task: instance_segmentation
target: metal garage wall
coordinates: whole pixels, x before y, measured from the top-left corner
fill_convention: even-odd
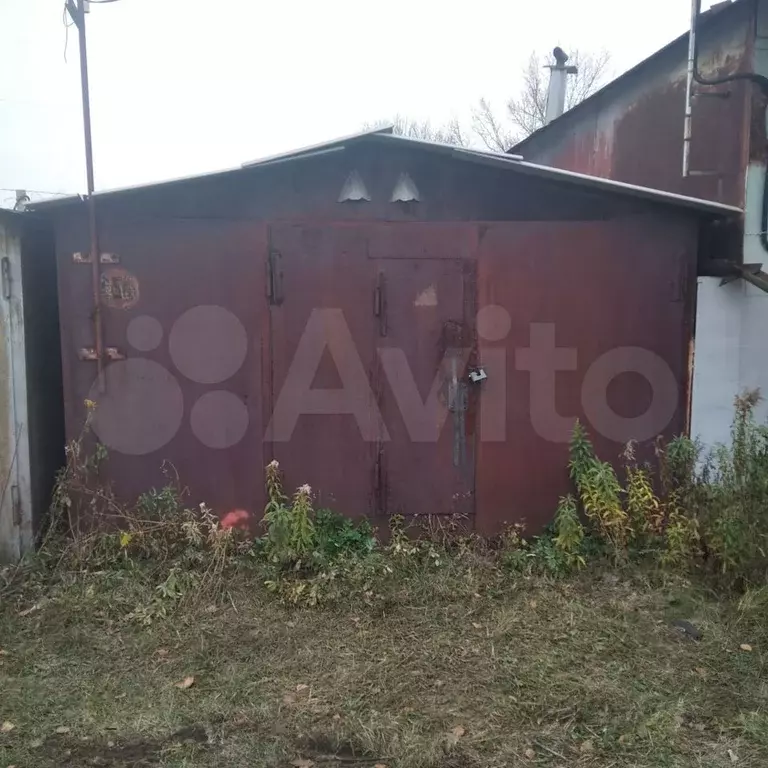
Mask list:
[[[107,392],[95,388],[92,270],[73,255],[89,250],[84,208],[77,200],[55,209],[67,434],[76,438],[85,417],[85,398],[97,399],[96,434],[111,450],[103,474],[125,498],[166,483],[162,465],[171,462],[192,503],[207,502],[219,514],[259,518],[263,507],[263,465],[276,456],[285,470],[288,489],[309,482],[319,501],[348,515],[437,514],[456,511],[475,517],[477,528],[487,534],[521,518],[538,527],[552,517],[558,494],[567,488],[567,433],[576,417],[594,415],[594,397],[581,398],[588,365],[612,350],[640,346],[662,361],[673,379],[672,412],[660,432],[686,429],[697,231],[703,214],[678,202],[638,199],[634,190],[598,190],[577,179],[558,180],[467,162],[400,145],[390,150],[364,147],[273,167],[105,196],[100,203],[101,294]],[[312,388],[338,390],[342,381],[330,342],[352,340],[367,410],[356,420],[349,410],[301,414],[279,440],[268,429],[314,314],[323,349],[311,362]],[[557,410],[568,421],[563,442],[542,440],[532,424],[530,374],[516,358],[530,343],[533,325],[554,324],[557,346],[574,347],[583,367],[564,375]],[[627,419],[647,406],[648,387],[641,374],[629,372],[610,381],[608,400]],[[403,416],[403,403],[410,399],[421,413],[436,381],[438,406],[432,414],[440,434],[420,436]],[[419,188],[419,201],[392,202],[393,190],[405,168]],[[365,182],[367,199],[338,202],[352,168]],[[493,305],[509,320],[500,335],[481,327],[479,316]],[[605,458],[617,459],[624,434],[595,441]],[[407,360],[407,375],[393,380],[381,355]],[[484,367],[489,378],[465,387],[472,366]],[[506,428],[501,439],[483,437],[486,421]],[[360,423],[373,421],[378,431],[365,437]],[[508,362],[495,371],[501,349]]]
[[[576,417],[588,428],[600,458],[617,463],[626,442],[637,439],[639,460],[653,458],[652,442],[659,433],[669,436],[686,432],[690,387],[690,361],[693,315],[692,291],[695,284],[696,227],[684,220],[661,216],[637,215],[599,223],[527,223],[488,225],[479,249],[479,324],[480,360],[489,377],[481,402],[477,484],[478,529],[484,533],[496,532],[506,523],[525,521],[536,531],[551,520],[559,497],[571,490],[568,474],[568,441]]]

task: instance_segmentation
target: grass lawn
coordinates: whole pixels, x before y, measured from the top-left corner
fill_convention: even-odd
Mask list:
[[[768,686],[764,654],[768,628],[733,602],[723,601],[675,577],[646,576],[642,571],[588,572],[564,581],[507,574],[478,562],[414,571],[372,599],[315,608],[288,608],[267,593],[255,572],[239,572],[226,580],[226,591],[217,601],[198,600],[146,625],[127,617],[153,590],[120,570],[88,575],[69,584],[6,591],[0,609],[0,768],[43,768],[47,766],[285,766],[489,768],[495,766],[653,766],[768,766]],[[703,632],[697,643],[669,626],[672,619],[688,619]]]

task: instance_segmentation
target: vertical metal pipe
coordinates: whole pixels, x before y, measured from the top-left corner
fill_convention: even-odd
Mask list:
[[[567,71],[566,66],[559,64],[549,66],[550,72],[550,78],[545,110],[545,124],[548,124],[562,115],[565,109],[567,82]]]
[[[96,209],[94,194],[94,176],[88,71],[85,23],[85,12],[86,0],[74,0],[77,2],[76,11],[77,15],[76,22],[78,29],[84,135],[87,182],[87,200],[90,242],[93,306],[93,321],[94,343],[97,359],[98,391],[104,391],[103,368],[103,350],[100,277],[100,258]]]
[[[690,177],[690,162],[692,135],[692,107],[696,44],[696,36],[699,8],[699,0],[691,0],[691,20],[689,37],[685,106],[684,130],[683,163],[682,175],[684,179]]]

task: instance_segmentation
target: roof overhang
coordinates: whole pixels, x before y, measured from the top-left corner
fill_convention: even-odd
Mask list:
[[[199,181],[253,173],[278,164],[291,163],[344,152],[348,147],[374,143],[391,146],[399,145],[443,156],[448,160],[470,162],[508,171],[623,197],[630,197],[688,210],[704,215],[723,217],[741,216],[744,212],[738,207],[598,177],[527,162],[520,156],[462,147],[410,137],[395,135],[390,126],[359,133],[285,153],[247,162],[238,167],[210,173],[173,179],[149,184],[96,192],[97,199],[144,191],[156,190]],[[30,205],[29,209],[44,211],[84,201],[82,195],[43,201]]]

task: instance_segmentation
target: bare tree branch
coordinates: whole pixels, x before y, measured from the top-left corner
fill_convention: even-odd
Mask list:
[[[444,136],[443,141],[446,143],[462,147],[468,147],[471,143],[471,138],[464,130],[460,122],[457,118],[453,118],[446,126],[443,132]]]
[[[549,86],[549,65],[553,63],[551,55],[542,56],[534,51],[522,71],[522,86],[518,95],[510,99],[504,112],[498,114],[487,99],[481,98],[472,111],[471,131],[480,142],[492,151],[505,152],[516,143],[545,125],[546,105]],[[606,50],[594,53],[573,49],[568,63],[578,67],[578,74],[568,76],[568,86],[566,94],[566,110],[570,109],[594,93],[609,79],[610,55]],[[466,147],[472,145],[472,138],[455,118],[444,126],[433,127],[429,120],[420,121],[398,114],[391,120],[383,120],[363,126],[368,129],[393,125],[395,134],[415,138]]]
[[[571,55],[571,60],[578,68],[578,74],[569,77],[568,87],[566,99],[566,111],[587,98],[602,87],[609,80],[610,70],[610,53],[604,50],[594,53],[583,52],[576,48]]]
[[[546,106],[549,83],[548,65],[552,63],[551,56],[542,56],[533,51],[523,71],[523,82],[520,94],[508,101],[506,117],[502,118],[495,114],[486,100],[482,98],[473,112],[473,129],[486,146],[497,151],[506,151],[511,146],[545,125]],[[607,51],[591,53],[575,49],[568,62],[578,66],[578,75],[569,75],[566,102],[566,110],[570,109],[591,95],[603,85],[609,77],[610,55]]]
[[[397,114],[390,120],[379,120],[372,124],[365,124],[364,129],[382,128],[392,125],[394,134],[403,136],[465,147],[470,145],[470,138],[464,131],[457,119],[452,120],[444,126],[435,128],[428,119],[422,122]]]
[[[504,152],[513,144],[514,137],[509,129],[503,125],[495,115],[490,103],[485,98],[481,98],[476,108],[472,112],[472,127],[474,132],[487,148],[493,151]]]

